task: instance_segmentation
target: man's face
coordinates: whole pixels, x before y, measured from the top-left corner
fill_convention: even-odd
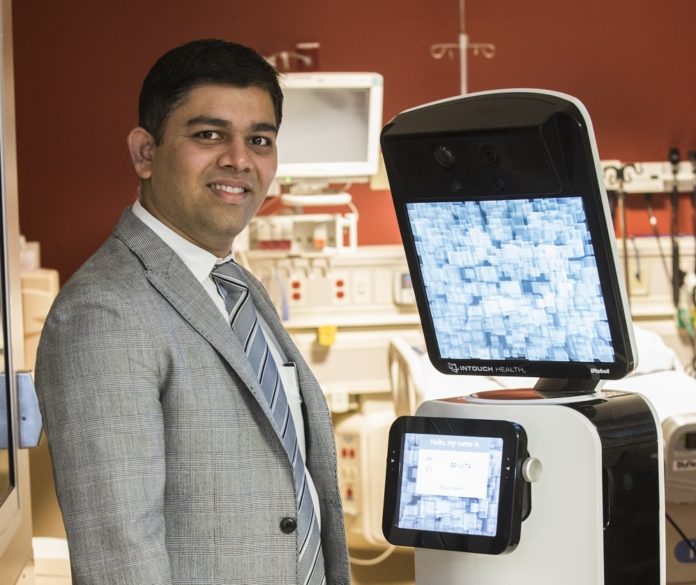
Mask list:
[[[276,120],[272,100],[267,91],[256,87],[243,88],[221,85],[203,85],[192,89],[167,119],[160,144],[156,145],[151,135],[140,127],[132,131],[129,140],[135,168],[141,180],[141,202],[146,209],[165,224],[188,240],[220,257],[229,254],[232,241],[249,222],[263,201],[277,169]]]

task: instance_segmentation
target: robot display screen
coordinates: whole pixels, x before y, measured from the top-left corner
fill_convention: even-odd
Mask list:
[[[471,360],[518,360],[555,362],[612,363],[615,354],[595,256],[582,198],[577,196],[483,200],[410,202],[406,206],[437,347],[442,359]]]
[[[525,431],[518,423],[499,420],[463,419],[417,416],[398,417],[390,429],[384,503],[383,532],[388,542],[399,545],[494,554],[500,554],[514,548],[519,541],[521,522],[529,511],[526,487],[521,475],[522,462],[527,455],[527,440]]]
[[[497,519],[500,497],[503,439],[499,437],[443,436],[425,434],[408,433],[404,435],[403,459],[400,482],[398,524],[399,528],[457,533],[494,537],[497,530]]]

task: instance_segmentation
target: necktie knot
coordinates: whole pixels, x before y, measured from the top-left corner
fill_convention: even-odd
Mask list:
[[[234,322],[237,315],[242,311],[249,298],[249,290],[240,268],[232,260],[223,264],[216,266],[211,273],[211,277],[217,288],[220,295],[223,299],[228,313],[228,317],[234,329]],[[249,310],[254,308],[249,303]]]
[[[237,280],[243,283],[245,282],[245,278],[241,268],[234,260],[229,260],[225,262],[218,264],[213,268],[212,273],[216,275],[219,275],[225,278]]]

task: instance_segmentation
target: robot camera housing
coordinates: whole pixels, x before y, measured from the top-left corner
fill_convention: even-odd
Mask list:
[[[447,169],[454,169],[456,166],[456,155],[448,147],[443,145],[439,145],[434,148],[433,153],[435,160],[442,168]]]
[[[620,379],[635,368],[635,351],[626,295],[621,278],[611,220],[589,116],[580,102],[568,95],[536,90],[513,90],[472,94],[419,107],[396,116],[382,131],[381,143],[398,221],[411,274],[430,359],[443,373],[540,377],[547,380],[585,380],[589,386],[603,379]]]

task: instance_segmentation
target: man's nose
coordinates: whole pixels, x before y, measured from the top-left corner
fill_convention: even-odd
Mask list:
[[[249,155],[245,141],[241,139],[234,139],[228,143],[225,149],[221,154],[218,160],[219,166],[228,168],[232,168],[240,172],[249,170],[251,165]]]

